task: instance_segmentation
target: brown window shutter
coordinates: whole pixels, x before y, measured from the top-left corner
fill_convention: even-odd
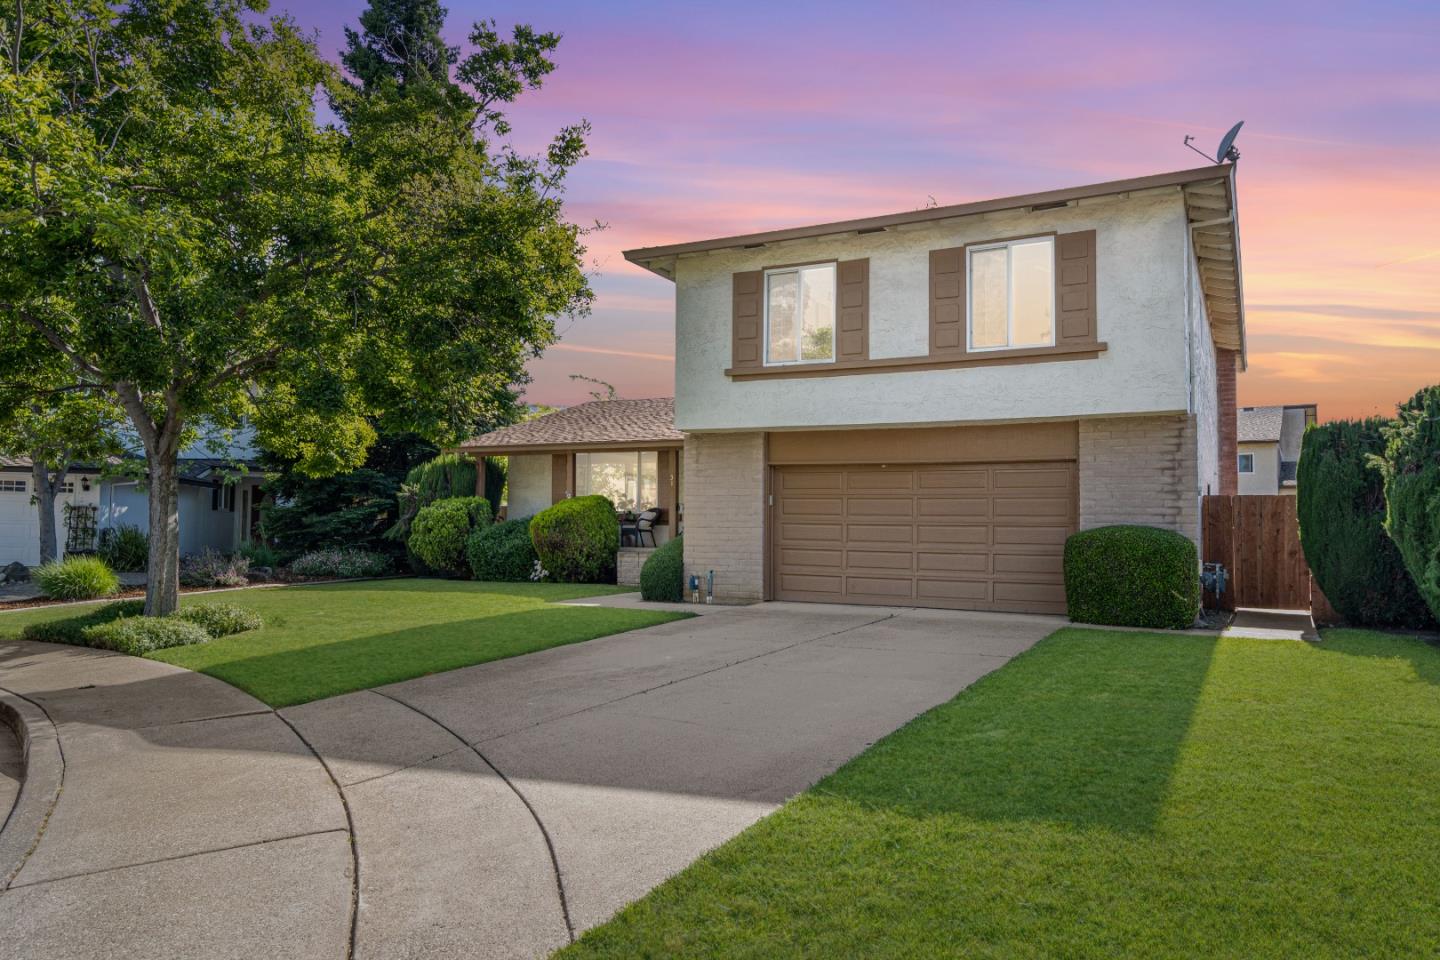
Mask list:
[[[869,262],[866,258],[839,262],[837,271],[838,293],[837,342],[836,359],[841,361],[868,359],[869,294]]]
[[[1071,344],[1097,341],[1095,274],[1095,230],[1058,235],[1056,245],[1057,344]]]
[[[747,367],[758,367],[763,365],[763,270],[733,273],[732,286],[732,366],[736,368]]]
[[[962,355],[966,352],[965,251],[964,246],[930,251],[929,271],[930,303],[929,309],[930,355],[935,356],[949,356]]]

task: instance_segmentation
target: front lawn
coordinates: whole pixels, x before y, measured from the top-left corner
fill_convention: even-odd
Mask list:
[[[1440,649],[1414,639],[1361,631],[1328,631],[1322,645],[1064,629],[969,690],[883,740],[832,776],[561,952],[563,958],[967,957],[1304,957],[1435,957],[1440,952]]]
[[[219,600],[251,608],[265,619],[261,629],[193,646],[160,650],[148,656],[226,680],[276,708],[649,626],[689,616],[666,612],[555,605],[555,601],[634,590],[628,587],[519,583],[486,583],[425,579],[399,579],[247,590],[182,598],[182,605]],[[0,615],[0,639],[15,639],[26,623],[74,615],[84,607],[51,607]]]

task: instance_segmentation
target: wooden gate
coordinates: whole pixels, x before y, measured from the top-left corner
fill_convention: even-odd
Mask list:
[[[1218,599],[1207,592],[1205,606],[1232,610],[1238,607],[1311,610],[1313,588],[1311,575],[1300,544],[1295,496],[1284,495],[1255,495],[1213,496],[1203,497],[1203,560],[1208,563],[1222,563],[1230,576],[1225,594]]]

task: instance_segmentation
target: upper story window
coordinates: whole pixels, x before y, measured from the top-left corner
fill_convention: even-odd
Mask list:
[[[1238,472],[1243,473],[1250,474],[1254,473],[1254,454],[1245,453],[1238,455]]]
[[[807,266],[766,270],[764,288],[766,351],[766,365],[833,361],[835,357],[836,264],[828,263]]]
[[[966,247],[969,298],[968,349],[973,352],[991,350],[1051,346],[1055,344],[1055,254],[1053,237],[1045,237]]]

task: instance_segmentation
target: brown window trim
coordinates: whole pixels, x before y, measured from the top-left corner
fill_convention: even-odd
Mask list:
[[[736,380],[818,377],[944,369],[978,366],[1000,365],[1094,359],[1107,350],[1106,342],[1096,341],[1082,344],[986,351],[982,353],[950,357],[921,356],[826,362],[754,368],[728,368],[724,374]]]

